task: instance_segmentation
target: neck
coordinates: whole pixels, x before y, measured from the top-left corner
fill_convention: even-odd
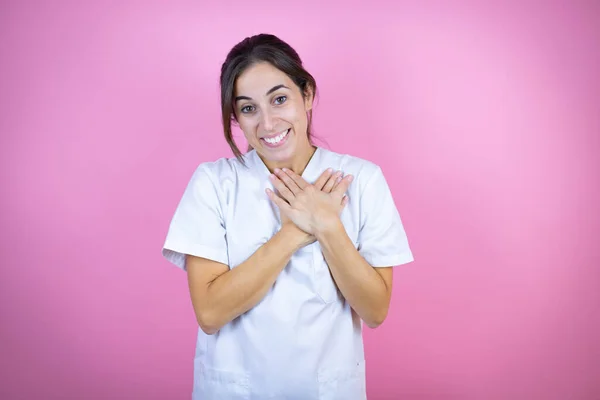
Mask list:
[[[263,161],[271,173],[277,168],[281,169],[286,168],[291,170],[295,173],[301,176],[317,148],[310,144],[306,145],[308,146],[303,146],[302,151],[297,151],[292,159],[280,162],[275,162],[264,160]]]

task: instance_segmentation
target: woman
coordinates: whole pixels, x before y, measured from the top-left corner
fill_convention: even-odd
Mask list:
[[[187,272],[192,303],[199,325],[194,370],[193,399],[336,399],[343,400],[366,399],[365,367],[361,329],[363,320],[371,329],[382,323],[386,317],[392,289],[392,267],[414,260],[399,215],[381,169],[374,163],[314,146],[311,140],[311,110],[317,87],[314,79],[303,67],[299,56],[289,45],[272,35],[263,34],[244,39],[230,51],[221,69],[221,103],[225,136],[236,157],[201,163],[194,172],[172,219],[163,250],[167,259]],[[231,122],[238,123],[251,148],[245,155],[241,153],[232,139]]]

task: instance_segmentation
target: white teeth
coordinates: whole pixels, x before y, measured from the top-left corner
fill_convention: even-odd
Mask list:
[[[289,129],[283,132],[279,135],[273,138],[264,138],[265,141],[271,144],[275,144],[279,142],[286,136],[289,131]]]

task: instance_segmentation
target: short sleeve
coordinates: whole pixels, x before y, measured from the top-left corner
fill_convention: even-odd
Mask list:
[[[414,260],[404,228],[389,187],[380,167],[377,166],[376,170],[369,179],[362,192],[360,205],[361,211],[361,224],[358,236],[358,251],[372,267],[380,267],[395,266],[411,262]]]
[[[216,186],[211,179],[210,172],[201,164],[195,171],[187,186],[170,223],[162,251],[163,256],[169,261],[185,271],[185,254],[206,258],[228,265],[228,257],[225,226]]]

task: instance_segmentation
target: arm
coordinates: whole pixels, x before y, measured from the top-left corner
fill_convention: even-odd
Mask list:
[[[197,320],[202,330],[208,334],[214,334],[223,326],[255,306],[267,293],[274,283],[279,274],[288,263],[292,255],[299,249],[315,241],[315,237],[299,229],[285,214],[281,214],[282,229],[276,234],[245,261],[231,270],[225,264],[204,258],[186,255],[189,288],[193,306]],[[332,174],[332,170],[326,170],[318,179],[314,186],[324,193],[329,193],[336,188],[337,180],[340,174]]]
[[[365,323],[372,329],[382,324],[387,315],[392,291],[392,268],[374,268],[361,256],[348,236],[340,220],[336,218],[315,234],[336,284],[347,301]]]
[[[340,213],[336,205],[352,180],[353,176],[347,176],[338,187],[328,195],[319,192],[297,175],[290,171],[278,172],[279,186],[286,186],[289,190],[281,190],[284,199],[271,196],[281,211],[289,215],[295,224],[305,231],[314,235],[321,245],[322,251],[336,284],[351,306],[370,328],[374,328],[381,324],[387,316],[391,295],[393,273],[391,267],[383,267],[402,264],[413,260],[400,218],[382,173],[379,168],[369,181],[367,190],[363,190],[362,206],[365,216],[359,235],[362,248],[360,253],[349,238],[340,219]]]
[[[187,255],[186,259],[188,274],[188,283],[193,306],[200,327],[206,334],[214,334],[223,326],[252,308],[263,298],[274,283],[279,274],[287,264],[294,253],[304,245],[305,235],[290,224],[287,224],[245,261],[236,267],[230,270],[227,265],[203,258]]]

